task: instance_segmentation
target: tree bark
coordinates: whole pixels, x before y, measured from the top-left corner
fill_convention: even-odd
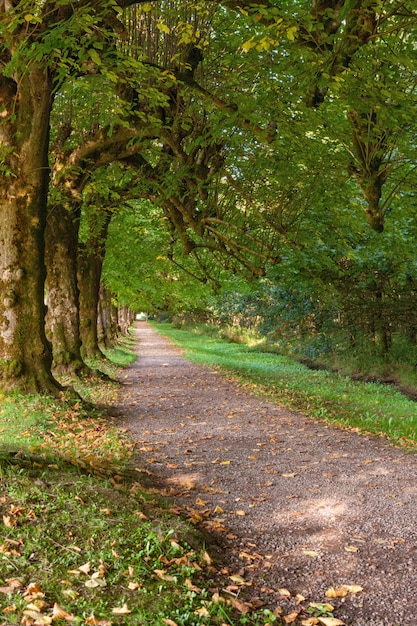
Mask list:
[[[20,77],[19,82],[0,76],[0,115],[4,118],[0,128],[0,145],[2,161],[0,177],[0,384],[7,388],[15,388],[25,392],[43,391],[57,393],[60,387],[51,374],[52,355],[50,346],[46,338],[44,322],[46,310],[44,300],[45,265],[44,260],[44,234],[49,173],[48,163],[49,119],[52,102],[51,81],[47,71],[33,64]]]
[[[94,235],[90,237],[86,244],[79,244],[78,253],[78,282],[80,293],[80,314],[81,354],[83,359],[103,357],[99,347],[97,321],[98,323],[98,312],[100,284],[107,234],[112,215],[111,211],[104,210],[100,215],[92,215],[92,221],[100,218],[101,222]]]
[[[60,203],[49,207],[47,216],[46,235],[46,264],[47,268],[46,291],[48,310],[46,321],[48,334],[52,343],[53,355],[53,371],[58,375],[79,375],[86,367],[81,356],[80,322],[79,309],[79,291],[77,279],[77,262],[79,219],[75,211],[65,207]]]

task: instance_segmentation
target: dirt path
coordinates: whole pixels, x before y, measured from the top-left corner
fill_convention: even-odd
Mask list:
[[[349,626],[417,626],[417,457],[403,452],[376,438],[362,436],[319,423],[250,394],[235,384],[203,367],[185,361],[178,350],[145,323],[139,323],[136,331],[138,339],[138,360],[124,375],[124,391],[119,409],[122,416],[120,423],[139,444],[142,467],[152,471],[164,485],[173,502],[215,534],[227,558],[229,574],[238,574],[253,585],[245,589],[251,599],[262,598],[269,608],[282,607],[285,615],[310,602],[324,602],[326,589],[343,585],[360,585],[364,591],[330,601],[336,607],[335,615]],[[288,589],[292,597],[287,599],[280,590]],[[297,593],[306,599],[298,605]]]

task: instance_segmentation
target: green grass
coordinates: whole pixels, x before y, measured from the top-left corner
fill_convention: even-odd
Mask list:
[[[0,409],[0,626],[74,623],[95,626],[123,625],[178,626],[277,624],[277,618],[268,611],[241,613],[222,590],[231,581],[219,573],[210,557],[210,548],[191,524],[180,516],[172,513],[156,489],[145,489],[142,478],[145,472],[136,466],[134,445],[107,417],[89,405],[71,399],[58,401],[42,396],[13,396],[2,398]],[[113,402],[117,389],[115,383],[96,377],[76,385],[79,392],[85,391],[90,401]],[[108,371],[114,376],[121,361],[127,363],[134,357],[125,346],[122,351],[118,346],[115,365],[108,364]]]
[[[154,328],[185,349],[187,358],[195,362],[219,369],[238,378],[240,382],[281,404],[303,412],[313,417],[327,420],[364,431],[385,436],[394,442],[414,448],[417,442],[417,403],[407,397],[389,385],[353,381],[350,377],[326,371],[310,370],[305,366],[287,357],[260,351],[259,346],[254,349],[242,344],[231,343],[212,334],[205,334],[200,330],[178,330],[167,324],[153,324]]]

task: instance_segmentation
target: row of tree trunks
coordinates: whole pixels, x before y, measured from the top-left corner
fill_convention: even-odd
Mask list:
[[[47,310],[46,322],[47,334],[52,346],[53,356],[53,372],[59,378],[63,376],[87,375],[90,371],[83,359],[99,359],[104,358],[99,346],[108,347],[116,340],[119,331],[116,307],[112,303],[112,296],[104,286],[100,284],[106,234],[111,214],[106,215],[98,236],[84,244],[79,242],[79,211],[57,204],[49,207],[47,218],[45,256],[47,268],[46,288]]]

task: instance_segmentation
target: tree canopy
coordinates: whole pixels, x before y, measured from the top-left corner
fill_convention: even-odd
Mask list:
[[[3,296],[0,308],[1,375],[5,385],[53,391],[60,388],[52,375],[53,366],[82,363],[83,346],[96,346],[97,336],[88,339],[86,327],[97,310],[101,282],[111,290],[114,303],[133,308],[174,312],[213,306],[212,293],[225,302],[233,284],[242,289],[241,277],[252,282],[256,301],[270,304],[257,313],[272,326],[272,311],[290,311],[300,322],[308,309],[310,331],[331,333],[336,321],[348,340],[366,333],[388,350],[396,332],[415,342],[414,299],[416,289],[414,191],[416,180],[415,139],[417,11],[412,0],[289,0],[285,2],[211,1],[206,2],[109,0],[103,2],[31,1],[0,3],[0,191],[2,218],[0,229],[0,290]],[[44,281],[48,294],[48,327],[45,333]]]

